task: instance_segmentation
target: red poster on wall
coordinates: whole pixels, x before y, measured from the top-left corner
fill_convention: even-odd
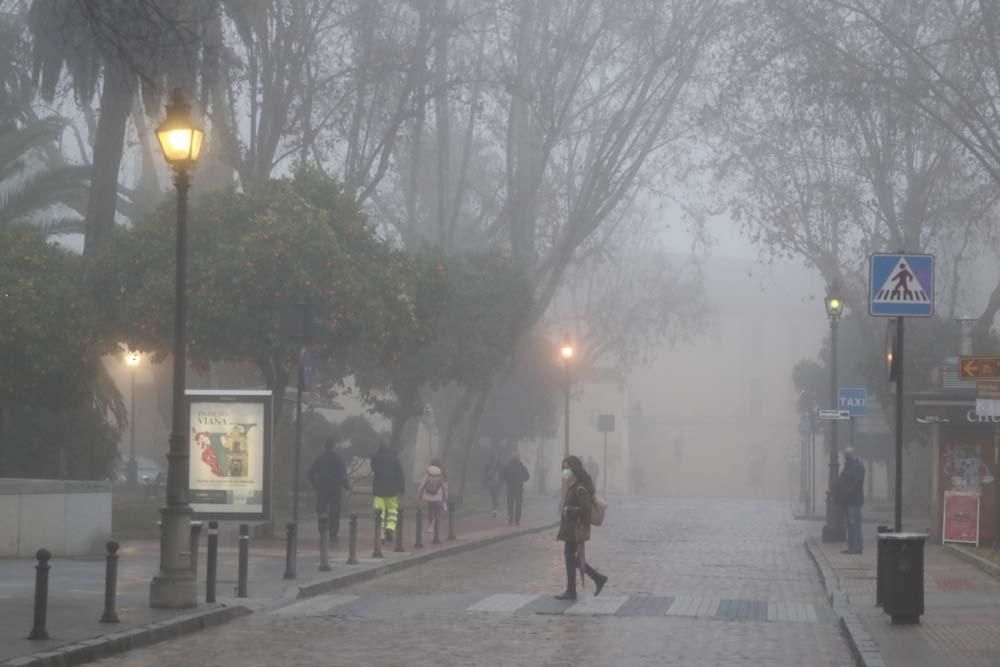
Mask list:
[[[949,491],[944,493],[943,542],[970,543],[978,546],[979,542],[980,494]]]

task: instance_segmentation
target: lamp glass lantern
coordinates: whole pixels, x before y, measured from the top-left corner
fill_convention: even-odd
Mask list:
[[[128,366],[133,368],[139,365],[141,361],[141,354],[137,351],[128,351],[125,356],[125,361]]]
[[[182,168],[193,166],[199,158],[204,138],[204,130],[193,121],[191,114],[191,105],[184,101],[179,91],[175,91],[171,103],[167,105],[167,114],[165,120],[156,128],[156,134],[162,151],[167,162],[172,166]]]
[[[575,349],[572,344],[568,337],[564,339],[560,349],[560,353],[561,357],[564,361],[569,361],[574,357],[575,353]]]
[[[844,303],[842,299],[836,296],[828,295],[825,299],[826,312],[831,319],[837,319],[841,317],[844,309]]]

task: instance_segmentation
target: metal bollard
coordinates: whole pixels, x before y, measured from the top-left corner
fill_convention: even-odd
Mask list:
[[[432,520],[433,535],[432,544],[437,545],[441,544],[440,536],[439,532],[440,514],[435,518],[432,514],[431,522]]]
[[[212,520],[208,525],[207,561],[206,584],[206,603],[215,603],[216,599],[216,586],[217,564],[218,542],[218,522]]]
[[[416,510],[415,537],[414,549],[423,549],[422,536],[422,507],[418,504]]]
[[[395,542],[394,553],[401,553],[405,552],[403,545],[404,512],[401,505],[398,510],[397,521],[397,529],[395,535]]]
[[[453,506],[449,507],[448,516],[448,541],[456,541],[455,526],[455,509],[457,509]]]
[[[37,557],[34,609],[33,627],[27,639],[34,640],[46,640],[50,638],[46,629],[49,568],[50,552],[43,548],[35,552]]]
[[[202,522],[198,521],[192,521],[190,525],[190,547],[191,569],[193,576],[197,582],[200,543],[200,536],[202,528]]]
[[[295,579],[297,575],[297,525],[292,522],[286,523],[286,568],[283,577],[285,579]]]
[[[329,517],[325,514],[319,514],[319,521],[320,543],[320,558],[319,571],[326,572],[331,570],[329,563]]]
[[[358,523],[356,514],[351,514],[349,524],[349,555],[347,564],[352,565],[358,564],[357,552]]]
[[[237,597],[244,598],[248,596],[247,589],[249,546],[249,527],[246,523],[239,526],[239,549],[238,572],[238,582],[236,592]]]
[[[374,515],[374,546],[372,556],[372,558],[382,558],[383,556],[381,548],[382,536],[382,510],[376,509]]]
[[[105,593],[104,608],[103,613],[100,619],[100,623],[118,623],[120,621],[115,609],[116,603],[117,575],[119,558],[117,554],[120,545],[114,541],[109,541],[106,545],[107,552],[106,561],[106,570]]]

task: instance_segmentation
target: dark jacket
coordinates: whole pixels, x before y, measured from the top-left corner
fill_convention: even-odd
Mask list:
[[[568,488],[564,497],[557,540],[568,542],[579,543],[589,541],[590,535],[593,489],[575,479]]]
[[[510,488],[523,487],[524,483],[530,479],[530,475],[527,469],[521,461],[517,459],[511,459],[505,466],[502,473],[502,477],[505,484]]]
[[[345,466],[340,456],[335,451],[326,451],[313,462],[308,472],[308,479],[318,494],[331,494],[342,489],[349,489],[349,482]]]
[[[864,502],[863,488],[865,476],[865,469],[862,463],[856,457],[846,460],[838,481],[838,500],[845,506],[862,506]]]
[[[396,452],[387,447],[381,447],[371,459],[371,467],[373,474],[373,495],[377,497],[389,497],[403,495],[405,482],[403,469]]]

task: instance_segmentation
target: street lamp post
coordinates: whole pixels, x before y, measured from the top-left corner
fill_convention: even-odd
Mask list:
[[[141,360],[141,355],[135,351],[131,351],[127,353],[125,360],[130,372],[130,401],[129,416],[130,434],[129,457],[126,471],[128,488],[135,489],[138,483],[138,468],[135,451],[135,377],[136,369]]]
[[[826,521],[822,531],[823,542],[838,542],[845,540],[845,527],[841,517],[841,512],[833,493],[839,474],[837,427],[837,420],[830,420],[830,427],[828,486],[826,496]],[[835,285],[825,300],[826,309],[830,323],[831,344],[830,399],[831,409],[836,409],[838,405],[837,355],[837,333],[839,320],[843,312],[844,302],[840,297],[835,295],[836,287]]]
[[[571,387],[570,364],[575,354],[575,349],[568,334],[564,335],[560,351],[560,355],[563,361],[565,394],[564,423],[564,457],[569,456],[570,452],[570,393]]]
[[[190,107],[178,89],[166,109],[167,116],[156,132],[164,157],[173,169],[177,198],[176,250],[175,259],[175,293],[172,414],[168,457],[166,504],[161,510],[160,551],[160,568],[150,585],[150,605],[156,608],[184,608],[197,606],[196,581],[187,549],[189,538],[191,510],[188,499],[189,456],[188,451],[188,416],[185,409],[186,361],[186,274],[188,193],[190,186],[190,171],[197,163],[204,137],[204,131],[193,123]]]

